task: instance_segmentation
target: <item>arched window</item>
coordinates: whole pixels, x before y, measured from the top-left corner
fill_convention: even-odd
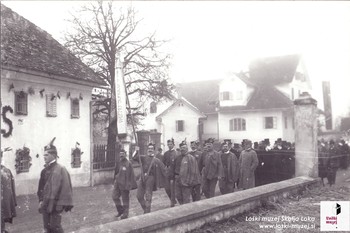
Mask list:
[[[229,130],[232,131],[245,131],[246,129],[246,120],[242,118],[234,118],[229,121]]]
[[[157,103],[153,101],[153,102],[150,103],[150,113],[156,113],[157,111]]]

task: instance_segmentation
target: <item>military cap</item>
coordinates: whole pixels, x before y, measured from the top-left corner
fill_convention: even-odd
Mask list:
[[[208,138],[205,142],[205,143],[209,143],[213,144],[214,142],[214,138]]]
[[[56,157],[58,157],[57,153],[57,149],[53,144],[56,138],[55,136],[50,142],[49,144],[44,147],[44,152],[55,156]]]

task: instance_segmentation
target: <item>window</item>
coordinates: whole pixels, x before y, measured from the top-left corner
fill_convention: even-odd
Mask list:
[[[294,100],[294,88],[291,88],[291,99]]]
[[[71,152],[72,163],[71,161],[72,168],[77,168],[81,167],[81,155],[82,153],[80,149],[78,148],[74,148],[76,149],[72,149],[72,154]]]
[[[56,117],[57,115],[57,98],[52,94],[50,95],[46,95],[46,116],[51,117]]]
[[[78,118],[80,117],[79,112],[79,100],[78,98],[75,98],[71,99],[71,118]]]
[[[277,118],[275,117],[265,117],[265,129],[276,129],[277,127]]]
[[[229,130],[232,131],[245,131],[246,129],[246,120],[242,118],[234,118],[236,119],[231,119],[229,122]]]
[[[221,92],[220,95],[222,101],[227,100],[232,100],[233,98],[232,93],[230,92],[224,91],[226,92]]]
[[[176,132],[183,132],[184,130],[184,121],[183,120],[179,120],[177,121],[176,122]]]
[[[283,118],[285,119],[285,129],[289,128],[288,127],[288,118],[287,117]]]
[[[32,164],[31,163],[32,157],[31,159],[30,153],[30,149],[26,147],[23,147],[23,149],[17,149],[16,152],[15,166],[16,172],[17,174],[25,172],[29,172],[29,169]]]
[[[156,113],[157,111],[157,103],[153,101],[153,102],[150,103],[150,113]]]
[[[15,113],[18,115],[27,115],[28,113],[28,94],[23,91],[19,91],[21,92],[15,92]]]

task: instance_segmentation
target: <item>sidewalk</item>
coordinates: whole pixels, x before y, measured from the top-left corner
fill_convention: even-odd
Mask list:
[[[74,207],[71,212],[63,213],[62,218],[62,224],[65,232],[73,232],[81,227],[92,226],[117,220],[115,219],[116,210],[113,201],[111,197],[112,193],[112,185],[101,185],[94,187],[84,187],[74,188],[73,192],[74,198]],[[19,196],[17,199],[18,205],[16,209],[17,211],[17,216],[14,220],[13,224],[6,224],[6,228],[12,233],[37,233],[42,232],[42,215],[38,213],[38,200],[36,195],[28,195],[24,196]],[[166,208],[171,204],[163,188],[153,193],[152,211]],[[130,210],[129,217],[142,214],[144,213],[138,202],[136,196],[136,190],[132,190],[130,196]]]
[[[64,213],[62,219],[62,224],[65,232],[73,232],[83,227],[92,226],[114,221],[116,220],[115,216],[116,212],[113,201],[111,197],[112,193],[112,185],[101,185],[99,186],[74,188],[74,207],[72,212]],[[38,206],[38,200],[36,195],[17,196],[18,207],[17,205],[17,216],[14,220],[13,224],[6,224],[6,228],[12,233],[37,233],[42,232],[42,215],[39,214],[37,210]],[[153,211],[170,207],[170,202],[163,188],[153,193],[152,210]],[[129,217],[143,214],[143,211],[138,202],[136,196],[136,190],[132,190],[130,196],[130,212]],[[337,173],[336,186],[345,186],[350,188],[350,168],[347,170],[339,170]],[[327,179],[324,180],[327,187]]]

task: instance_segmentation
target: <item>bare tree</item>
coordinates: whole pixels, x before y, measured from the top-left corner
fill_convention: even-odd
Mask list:
[[[143,114],[139,110],[143,102],[147,99],[151,98],[157,100],[168,97],[169,98],[174,87],[169,81],[168,72],[170,56],[169,54],[161,52],[161,48],[168,41],[162,40],[157,40],[154,32],[147,35],[140,35],[137,30],[142,20],[137,19],[135,10],[132,8],[125,9],[121,8],[117,9],[113,6],[119,2],[108,2],[98,1],[82,7],[69,21],[72,23],[72,30],[64,36],[66,41],[65,46],[89,66],[94,69],[99,76],[104,79],[109,87],[114,91],[114,85],[116,65],[116,59],[120,56],[122,57],[124,74],[127,94],[131,99],[136,100],[137,104],[128,109],[130,114],[136,115]],[[115,112],[116,106],[115,96],[113,94],[108,98],[98,101],[99,107],[97,113],[102,112],[108,114],[109,118],[108,137],[108,146],[114,145],[118,134],[116,116]]]

